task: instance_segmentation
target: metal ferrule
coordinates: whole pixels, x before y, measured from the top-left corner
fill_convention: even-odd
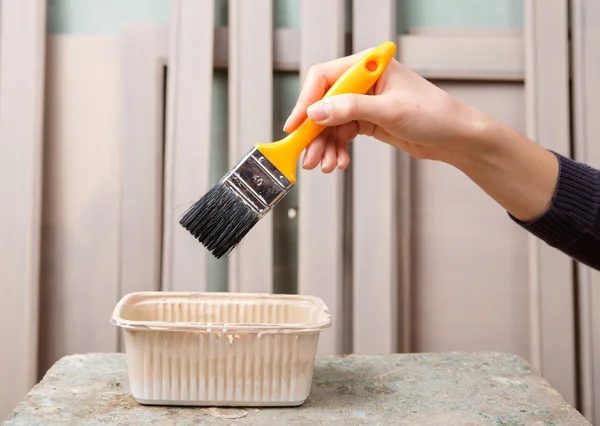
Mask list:
[[[240,198],[261,217],[268,213],[290,190],[294,186],[268,159],[261,154],[259,150],[255,147],[226,175],[223,178],[221,182],[237,193]]]

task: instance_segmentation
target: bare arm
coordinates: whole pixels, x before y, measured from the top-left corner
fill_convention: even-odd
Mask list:
[[[556,188],[558,178],[559,166],[556,156],[513,129],[482,114],[473,113],[478,116],[473,121],[468,148],[456,153],[449,153],[442,156],[443,161],[457,167],[516,218],[522,221],[530,221],[540,216],[550,207]]]
[[[314,121],[329,127],[306,150],[302,167],[311,169],[320,164],[323,172],[329,173],[337,167],[343,170],[348,164],[347,144],[358,134],[367,134],[398,148],[417,158],[443,161],[459,169],[503,207],[519,225],[576,259],[600,270],[600,171],[548,151],[514,129],[497,121],[481,112],[462,103],[394,60],[374,87],[372,95],[339,95],[315,103],[351,62],[353,58],[342,58],[314,67],[309,73],[295,108],[285,125],[285,131],[291,131],[307,116]]]

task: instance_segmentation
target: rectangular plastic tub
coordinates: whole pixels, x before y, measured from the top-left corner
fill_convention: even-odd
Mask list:
[[[129,378],[132,395],[140,404],[153,405],[235,406],[297,406],[302,404],[309,395],[318,340],[321,330],[331,325],[331,318],[325,304],[318,298],[311,296],[225,293],[141,292],[127,295],[116,305],[111,320],[113,324],[124,329]]]

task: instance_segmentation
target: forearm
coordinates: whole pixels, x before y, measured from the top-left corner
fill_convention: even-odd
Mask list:
[[[557,159],[553,154],[513,129],[489,118],[484,116],[474,118],[473,129],[468,136],[467,149],[448,157],[446,161],[458,168],[515,217],[522,221],[528,221],[540,216],[549,208],[555,192],[559,169]]]

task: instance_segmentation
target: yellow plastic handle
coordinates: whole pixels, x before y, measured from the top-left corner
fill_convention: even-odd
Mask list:
[[[370,89],[385,70],[395,53],[397,47],[391,42],[386,42],[366,53],[363,57],[344,72],[332,86],[322,99],[335,95],[349,93],[364,94]],[[318,125],[307,118],[296,130],[280,141],[272,143],[255,145],[258,149],[292,184],[296,184],[296,165],[300,155],[309,143],[313,141],[316,136],[325,129],[325,126]]]

